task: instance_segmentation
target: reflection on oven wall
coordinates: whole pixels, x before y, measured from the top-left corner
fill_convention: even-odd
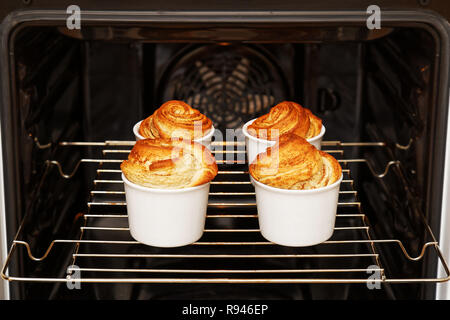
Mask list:
[[[327,123],[327,140],[352,141],[385,141],[389,148],[377,149],[352,148],[345,151],[345,157],[370,159],[375,172],[383,172],[386,163],[393,159],[401,161],[402,167],[393,167],[383,179],[376,178],[365,163],[350,165],[355,187],[359,192],[362,209],[372,222],[374,233],[382,239],[400,239],[414,257],[419,255],[424,243],[429,241],[421,219],[424,214],[433,228],[436,218],[430,203],[433,199],[431,189],[429,151],[435,147],[432,141],[435,109],[433,102],[434,67],[437,48],[433,38],[425,31],[418,29],[397,30],[382,38],[371,41],[329,43],[247,44],[239,43],[201,44],[150,44],[137,41],[115,42],[71,39],[49,28],[26,30],[16,38],[15,49],[18,100],[16,112],[18,145],[16,151],[21,157],[18,190],[21,206],[17,205],[18,218],[27,211],[28,215],[23,236],[36,256],[41,256],[52,239],[77,237],[89,190],[91,190],[95,167],[82,166],[70,182],[64,181],[56,170],[45,166],[46,159],[55,159],[64,165],[66,172],[75,167],[78,159],[90,159],[98,157],[97,149],[38,148],[34,136],[42,145],[64,141],[95,141],[133,139],[130,126],[150,113],[164,101],[171,98],[186,100],[212,118],[219,128],[238,127],[244,122],[267,111],[273,104],[286,99],[298,101],[313,110]],[[303,285],[263,286],[165,285],[95,284],[82,286],[83,294],[91,298],[170,298],[189,297],[194,292],[200,297],[253,297],[298,299],[303,298],[395,298],[428,296],[432,286],[413,284],[398,286],[383,285],[383,291],[368,292],[364,286]],[[397,247],[378,245],[384,267],[390,275],[420,277],[434,268],[432,256],[416,263],[406,263]],[[57,261],[70,262],[72,251],[56,246],[44,264],[28,263],[25,250],[11,268],[15,273],[39,276],[50,274],[65,276]],[[79,292],[68,292],[63,284],[28,284],[12,283],[14,297],[34,297],[42,293],[51,298],[77,296]],[[116,267],[144,268],[149,265],[169,266],[163,262],[136,259],[124,264],[117,263]],[[299,265],[267,260],[266,268]],[[8,229],[10,240],[17,229],[10,215]],[[309,254],[327,251],[321,247],[304,250]],[[104,239],[108,231],[92,234],[92,238]],[[231,222],[221,222],[223,228],[236,226]],[[105,247],[102,252],[117,253],[114,248]],[[169,265],[182,266],[184,261],[171,261]],[[351,253],[358,252],[359,245],[347,249]],[[345,236],[336,235],[336,240],[344,240]],[[280,247],[280,253],[291,251]],[[131,247],[124,252],[134,252]]]

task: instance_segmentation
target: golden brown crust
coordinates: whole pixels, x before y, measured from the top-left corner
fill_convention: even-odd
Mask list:
[[[197,110],[182,101],[172,100],[166,102],[150,116],[141,122],[138,133],[145,138],[149,138],[153,139],[158,138],[168,138],[179,137],[187,139],[199,139],[206,135],[212,128],[212,121]]]
[[[217,175],[218,168],[215,159],[209,150],[203,145],[193,141],[165,139],[145,139],[137,141],[130,153],[127,160],[123,161],[121,165],[121,169],[126,178],[130,181],[141,186],[152,188],[171,189],[178,189],[196,186],[209,182]]]
[[[255,160],[250,164],[249,171],[251,175],[255,180],[273,187],[284,189],[304,190],[324,187],[335,182],[341,177],[342,171],[341,167],[336,159],[328,154],[317,149],[303,138],[291,133],[288,133],[281,136],[278,142],[272,147],[268,148],[266,152],[259,154]]]
[[[269,113],[258,118],[251,124],[247,128],[249,134],[258,138],[268,140],[277,140],[278,137],[284,134],[291,133],[307,139],[311,138],[319,134],[322,126],[322,122],[321,119],[313,115],[311,111],[294,102],[287,101],[283,101],[270,109]]]
[[[309,139],[314,137],[320,134],[322,127],[322,120],[313,114],[309,109],[305,108],[303,108],[307,113],[309,117],[310,121],[310,126],[308,132],[305,137],[305,139]]]

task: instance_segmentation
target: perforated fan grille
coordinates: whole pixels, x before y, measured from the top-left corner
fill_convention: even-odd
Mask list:
[[[277,66],[272,63],[268,57],[254,48],[248,46],[226,45],[207,45],[193,50],[180,58],[168,69],[164,81],[161,85],[164,91],[163,100],[176,99],[185,101],[201,111],[211,118],[217,128],[238,128],[245,122],[268,111],[277,101],[284,100],[287,95],[285,82]]]

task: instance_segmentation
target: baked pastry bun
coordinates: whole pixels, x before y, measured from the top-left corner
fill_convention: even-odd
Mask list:
[[[316,136],[320,133],[322,126],[322,120],[319,118],[313,115],[311,111],[294,102],[284,101],[271,108],[268,114],[266,114],[258,118],[251,124],[247,128],[249,134],[257,138],[268,140],[277,140],[279,136],[289,133],[295,134],[306,139],[312,138]]]
[[[249,172],[254,179],[264,184],[274,187],[283,189],[304,190],[320,188],[334,183],[341,177],[342,171],[341,166],[335,158],[328,154],[317,149],[303,138],[291,133],[281,135],[278,142],[274,146],[267,149],[265,153],[259,154],[255,160],[249,165]]]
[[[197,186],[209,182],[217,175],[218,169],[215,159],[209,150],[204,146],[194,141],[179,139],[144,139],[136,142],[129,155],[127,160],[123,161],[121,165],[121,169],[126,178],[130,181],[138,185],[151,188],[172,189],[178,189]]]
[[[192,140],[201,138],[207,134],[212,128],[212,121],[204,115],[184,102],[176,100],[170,100],[161,105],[153,114],[141,122],[138,133],[145,138],[155,139],[156,138],[170,138],[179,137]]]

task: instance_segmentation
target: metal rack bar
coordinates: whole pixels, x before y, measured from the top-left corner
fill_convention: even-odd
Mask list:
[[[367,269],[272,269],[250,270],[217,269],[150,269],[131,269],[109,268],[79,268],[78,270],[82,271],[91,272],[125,272],[148,273],[335,273],[356,272],[360,272],[367,273]],[[376,271],[382,271],[382,269],[370,269]]]
[[[72,178],[75,174],[82,163],[95,163],[99,164],[108,163],[119,163],[123,162],[123,159],[81,159],[75,166],[70,173],[64,173],[62,166],[57,160],[47,160],[46,162],[47,166],[54,165],[57,167],[59,172],[61,176],[67,179]],[[388,174],[390,167],[394,166],[394,165],[398,166],[402,165],[400,161],[394,160],[387,163],[382,173],[377,173],[370,163],[365,159],[340,159],[337,161],[343,164],[354,163],[366,163],[372,174],[376,177],[381,179]],[[224,160],[216,160],[217,165],[225,164],[229,165],[238,164],[247,164],[247,162],[243,160],[234,160],[230,159]],[[118,169],[99,169],[98,173],[119,173]],[[236,173],[230,173],[228,170],[226,174],[246,174],[246,171],[239,171]],[[350,169],[343,169],[343,173],[348,173]],[[232,181],[229,183],[239,183],[241,182]],[[344,180],[343,183],[349,182],[348,180]],[[213,184],[218,182],[212,181]],[[242,182],[245,183],[250,183],[248,182]]]
[[[94,147],[117,146],[133,146],[135,143],[135,141],[120,141],[109,140],[101,142],[73,142],[63,141],[56,144],[59,146],[80,146],[78,147],[87,146]],[[387,144],[384,142],[352,142],[330,141],[322,141],[322,146],[354,147],[387,147]],[[214,146],[245,146],[245,142],[241,141],[215,141],[211,143]],[[46,149],[52,147],[54,144],[51,142],[45,144],[41,144],[37,138],[38,137],[34,137],[33,140],[36,146],[40,149]],[[395,147],[400,150],[408,150],[412,145],[415,139],[411,137],[407,145],[402,145],[398,143],[395,143]]]

